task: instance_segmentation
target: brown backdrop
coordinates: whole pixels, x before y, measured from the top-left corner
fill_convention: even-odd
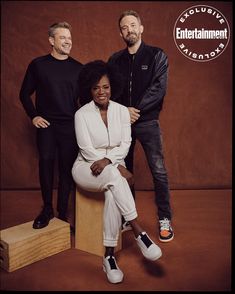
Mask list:
[[[164,142],[165,159],[169,175],[171,189],[231,188],[232,120],[232,39],[223,54],[213,61],[202,63],[192,61],[183,56],[175,46],[173,38],[173,28],[176,20],[183,11],[191,6],[200,4],[200,2],[142,2],[102,1],[97,2],[77,1],[10,1],[2,2],[1,47],[2,85],[1,102],[1,189],[30,189],[39,187],[38,177],[37,156],[35,141],[35,130],[20,104],[18,96],[21,84],[27,65],[33,58],[50,52],[47,35],[48,26],[54,22],[66,20],[73,26],[73,48],[70,55],[84,63],[96,59],[107,60],[111,53],[123,48],[124,44],[119,35],[117,21],[121,12],[126,9],[134,9],[141,15],[145,30],[143,36],[145,42],[163,48],[169,57],[170,67],[169,84],[164,106],[160,119]],[[136,153],[135,175],[138,189],[153,189],[153,184],[142,149],[139,144]],[[221,10],[232,27],[232,3],[227,2],[201,2]]]

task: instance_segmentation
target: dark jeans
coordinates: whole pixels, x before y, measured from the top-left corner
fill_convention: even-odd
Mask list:
[[[134,151],[136,139],[138,139],[142,146],[146,156],[151,173],[153,177],[154,186],[155,190],[155,202],[157,206],[159,219],[163,219],[165,217],[171,219],[170,195],[169,191],[168,178],[167,172],[164,163],[164,157],[162,147],[162,139],[160,126],[158,120],[150,120],[152,121],[140,122],[137,124],[132,125],[132,141],[130,149],[128,154],[125,160],[127,169],[133,172],[134,156]]]
[[[78,146],[76,140],[74,126],[74,121],[70,122],[56,123],[51,122],[50,126],[46,128],[41,128],[37,129],[37,143],[39,154],[39,176],[42,195],[44,206],[48,207],[53,205],[52,204],[54,169],[55,157],[58,156],[58,184],[57,207],[58,214],[66,217],[70,192],[74,184],[71,172],[72,167],[78,153]]]

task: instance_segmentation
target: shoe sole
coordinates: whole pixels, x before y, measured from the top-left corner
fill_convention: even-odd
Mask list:
[[[166,243],[172,241],[174,238],[174,234],[171,238],[167,239],[161,239],[159,236],[159,240],[164,243]]]
[[[103,264],[103,270],[106,274],[109,282],[113,284],[121,283],[123,280],[123,276],[121,280],[114,281],[110,280],[107,274],[105,266]]]
[[[46,225],[42,226],[38,226],[34,225],[33,228],[34,229],[41,229],[47,227],[49,223]]]

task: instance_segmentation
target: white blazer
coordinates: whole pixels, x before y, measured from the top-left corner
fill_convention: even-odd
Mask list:
[[[75,114],[75,127],[77,142],[80,149],[78,156],[74,164],[78,164],[85,161],[91,163],[99,159],[108,158],[114,166],[121,164],[125,166],[124,159],[128,153],[131,142],[131,130],[130,117],[128,108],[120,104],[110,100],[107,113],[107,118],[108,126],[107,128],[103,121],[99,110],[93,100],[79,109]]]

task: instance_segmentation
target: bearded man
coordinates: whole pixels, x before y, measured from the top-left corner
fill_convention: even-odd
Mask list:
[[[123,12],[119,18],[119,23],[120,35],[123,39],[127,47],[120,51],[115,53],[110,57],[108,62],[117,68],[124,80],[125,87],[121,97],[116,101],[128,107],[132,126],[132,141],[129,153],[125,161],[128,170],[133,172],[134,150],[136,140],[139,140],[145,153],[153,179],[155,191],[155,203],[157,207],[157,229],[160,241],[165,242],[171,241],[174,235],[171,223],[172,215],[170,203],[170,196],[167,172],[164,163],[164,158],[162,146],[162,138],[159,120],[159,116],[162,109],[164,97],[166,93],[168,73],[168,59],[163,50],[157,47],[147,45],[142,41],[141,37],[144,30],[140,17],[137,12],[131,10]],[[131,228],[127,223],[123,222],[123,231]],[[132,192],[135,199],[135,191],[133,187]]]

